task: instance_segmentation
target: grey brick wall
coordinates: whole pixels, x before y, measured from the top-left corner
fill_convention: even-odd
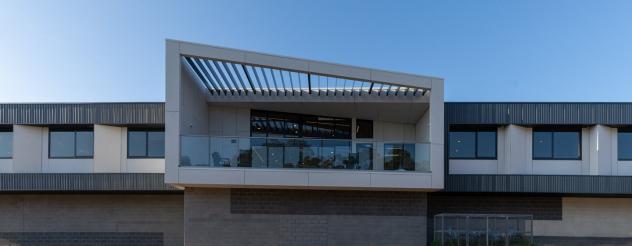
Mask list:
[[[61,242],[65,236],[80,245],[125,245],[129,243],[148,243],[145,245],[183,245],[183,195],[179,194],[0,194],[0,236],[11,242],[17,241],[21,245],[42,245],[57,244],[64,245],[68,242]]]
[[[81,246],[85,245],[100,246],[111,246],[115,245],[120,246],[150,246],[163,245],[163,233],[139,232],[0,232],[0,245],[5,246],[13,245],[18,246]]]
[[[391,216],[421,216],[425,215],[426,194],[418,192],[372,191],[355,191],[319,190],[242,189],[231,189],[231,213],[238,214],[289,214],[312,215],[368,215]]]
[[[185,190],[185,245],[281,245],[285,246],[302,245],[424,245],[426,241],[426,219],[427,201],[425,193],[411,192],[338,191],[289,190],[241,189],[212,189],[195,188]]]

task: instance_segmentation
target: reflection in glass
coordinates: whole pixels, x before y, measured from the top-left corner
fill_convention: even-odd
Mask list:
[[[353,169],[368,170],[372,170],[373,168],[373,144],[369,143],[359,143],[356,145],[357,157],[357,166]]]
[[[0,132],[0,158],[11,158],[12,156],[13,142],[13,133],[11,132]]]
[[[414,155],[415,153],[414,144],[384,144],[384,170],[406,170],[411,171],[415,169]]]

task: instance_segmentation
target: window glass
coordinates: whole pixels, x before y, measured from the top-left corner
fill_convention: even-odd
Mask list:
[[[128,156],[131,157],[141,157],[146,155],[146,132],[142,131],[128,131]]]
[[[580,158],[580,136],[579,132],[553,132],[553,146],[554,144],[553,153],[553,158],[558,159],[576,159]]]
[[[251,114],[251,136],[256,137],[267,136],[267,119],[265,113],[266,112],[256,111],[252,111]]]
[[[13,133],[11,132],[0,132],[0,158],[11,158],[12,156],[13,142]]]
[[[621,160],[632,160],[632,132],[619,132],[617,141],[618,145],[618,159]]]
[[[165,139],[165,137],[164,132],[160,131],[151,131],[147,133],[147,156],[150,157],[164,157]]]
[[[92,157],[93,155],[94,146],[93,133],[92,131],[82,131],[78,132],[75,132],[76,144],[75,156],[80,157]]]
[[[356,122],[356,138],[373,138],[373,121],[369,120],[365,120],[357,119]]]
[[[496,132],[484,132],[482,131],[477,133],[477,157],[480,158],[495,158],[496,156],[496,152],[497,148],[496,143]]]
[[[475,158],[476,154],[475,150],[476,150],[475,142],[476,134],[475,132],[449,132],[449,154],[450,158]]]
[[[414,160],[415,156],[414,144],[384,144],[384,170],[404,170],[413,171],[415,166]]]
[[[49,149],[50,153],[49,152],[50,157],[57,158],[63,158],[65,157],[70,158],[75,157],[75,132],[69,131],[50,131]]]
[[[305,137],[327,139],[351,139],[351,119],[305,115],[290,113],[274,112],[253,110],[251,113],[251,136],[256,137],[273,137],[280,138]]]
[[[552,132],[534,132],[533,135],[533,158],[552,158],[553,154],[552,149],[553,147]]]

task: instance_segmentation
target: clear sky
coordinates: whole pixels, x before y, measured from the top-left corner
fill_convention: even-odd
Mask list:
[[[593,1],[574,0],[460,1],[301,1],[295,0],[277,1],[50,1],[4,0],[0,5],[0,102],[160,101],[164,101],[164,47],[166,38],[196,42],[304,58],[441,77],[446,80],[446,101],[632,101],[632,1],[623,0]]]

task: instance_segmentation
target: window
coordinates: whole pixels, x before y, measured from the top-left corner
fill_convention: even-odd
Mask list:
[[[384,144],[384,170],[400,170],[415,171],[415,144]]]
[[[373,138],[373,121],[369,120],[366,120],[356,119],[356,138]]]
[[[449,133],[449,159],[496,159],[497,155],[497,134],[495,130],[489,129],[451,129]]]
[[[164,158],[164,148],[165,142],[164,131],[152,130],[128,130],[128,158]]]
[[[52,129],[49,133],[49,158],[93,158],[94,143],[93,130],[58,130]]]
[[[266,111],[252,110],[251,115],[251,137],[269,137],[286,138],[303,137],[329,139],[351,139],[351,119],[345,118],[339,118],[318,116]]]
[[[581,130],[533,130],[533,160],[581,160]]]
[[[624,130],[620,130],[619,129],[617,142],[618,144],[617,149],[618,147],[618,160],[623,160],[625,161],[632,160],[632,130],[626,130],[628,129]]]
[[[8,159],[12,158],[13,140],[13,134],[11,130],[12,129],[0,129],[0,159]]]

